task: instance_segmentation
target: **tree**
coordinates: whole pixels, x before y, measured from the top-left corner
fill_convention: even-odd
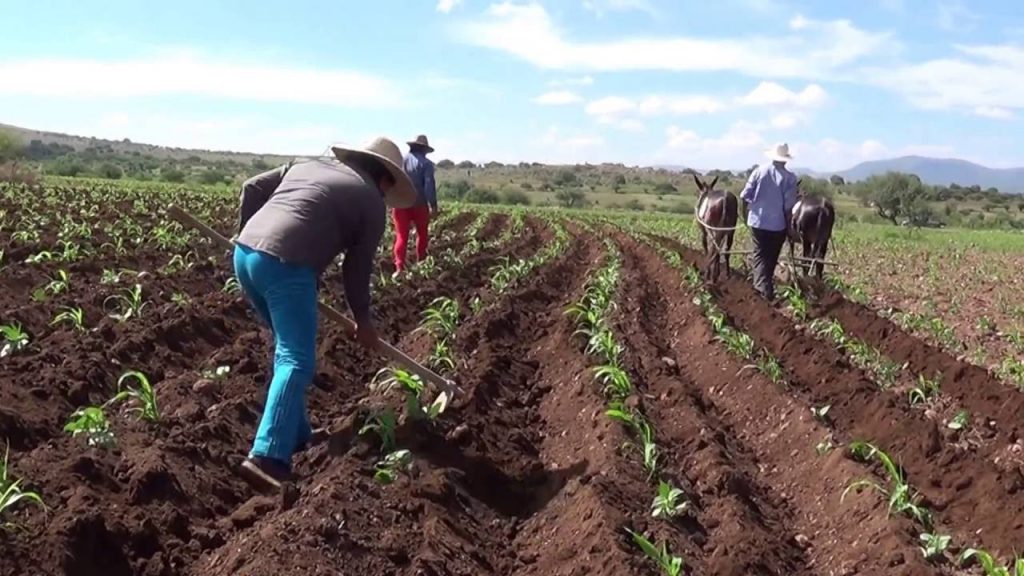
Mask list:
[[[110,179],[120,179],[124,173],[121,167],[110,162],[105,162],[97,168],[97,175],[100,177]]]
[[[181,170],[177,168],[170,168],[168,169],[162,169],[160,175],[163,181],[171,183],[184,183],[186,174]]]
[[[613,191],[616,193],[619,193],[622,187],[626,185],[626,179],[624,175],[619,173],[614,176],[612,184]]]
[[[470,169],[475,167],[475,164],[472,162],[467,160],[458,163],[457,167],[460,168],[466,169]]]
[[[927,188],[916,175],[894,172],[889,172],[883,175],[872,176],[858,189],[857,194],[864,205],[873,207],[879,216],[897,225],[906,222],[913,226],[927,225],[934,218],[934,213],[926,202]]]
[[[23,145],[20,139],[11,132],[0,130],[0,162],[5,162],[13,160],[20,157],[23,152]]]
[[[506,189],[502,195],[502,201],[504,204],[517,205],[530,205],[531,203],[529,196],[524,191],[513,189]]]
[[[481,187],[470,190],[465,196],[465,201],[469,203],[488,204],[496,204],[500,202],[500,199],[497,193],[488,188]]]
[[[835,194],[828,181],[807,176],[800,178],[800,189],[803,194],[807,196],[811,196],[822,197],[832,199]]]
[[[201,173],[200,178],[201,182],[205,184],[211,184],[223,183],[227,177],[227,175],[216,169],[209,169]]]
[[[257,170],[262,172],[267,170],[270,168],[270,164],[262,158],[254,158],[251,162],[252,167]]]
[[[436,167],[442,169],[450,169],[455,167],[455,163],[449,159],[444,159],[436,163]]]
[[[829,180],[833,186],[840,187],[845,185],[845,181],[843,177],[837,174],[833,174]]]
[[[557,186],[567,186],[576,184],[578,181],[577,175],[573,171],[564,169],[557,173],[554,179],[554,184]]]
[[[442,197],[451,198],[457,200],[463,200],[471,188],[469,182],[463,179],[452,182],[448,182],[444,183],[440,186],[439,193]]]
[[[562,206],[568,208],[572,208],[581,207],[585,205],[586,195],[582,190],[576,189],[562,189],[555,193],[555,200]]]

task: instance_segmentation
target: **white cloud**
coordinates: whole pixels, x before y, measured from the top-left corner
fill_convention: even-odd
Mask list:
[[[773,125],[740,121],[733,124],[718,136],[704,136],[693,130],[671,125],[666,131],[665,146],[654,155],[659,162],[685,165],[701,170],[718,168],[735,170],[766,162],[765,151],[775,142],[787,140],[773,130]],[[896,156],[915,154],[926,156],[954,156],[955,150],[949,145],[909,145],[892,148],[875,139],[869,139],[859,142],[846,142],[833,138],[824,138],[814,142],[788,141],[794,157],[790,167],[806,167],[825,171],[846,169],[860,162]]]
[[[860,75],[865,82],[885,88],[901,95],[914,105],[927,110],[955,110],[991,117],[1007,117],[1013,110],[1024,108],[1024,46],[1013,44],[954,46],[958,56],[933,59],[907,65],[864,69]]]
[[[592,160],[595,154],[601,154],[605,147],[605,140],[599,135],[580,132],[567,132],[558,126],[551,126],[535,142],[536,154],[551,163],[578,163]]]
[[[584,0],[583,3],[584,8],[601,16],[608,12],[641,11],[656,17],[658,13],[653,6],[648,0]]]
[[[574,92],[567,90],[553,91],[542,94],[533,99],[533,102],[542,105],[565,105],[582,102],[583,98]]]
[[[969,8],[960,0],[943,0],[938,3],[937,10],[936,21],[939,28],[947,31],[951,31],[967,29],[972,29],[981,18]]]
[[[771,126],[778,129],[789,129],[806,122],[806,117],[799,113],[783,112],[772,117],[770,121]]]
[[[190,95],[241,100],[285,102],[371,108],[400,106],[403,99],[397,87],[388,80],[358,71],[316,69],[248,62],[230,62],[184,52],[145,58],[114,60],[110,61],[80,58],[41,58],[0,61],[0,95],[54,96],[77,99],[95,98],[112,99],[166,95]]]
[[[638,37],[599,41],[575,41],[567,37],[556,25],[544,7],[536,2],[522,4],[504,2],[490,6],[483,17],[455,28],[456,37],[463,42],[504,52],[544,69],[613,71],[636,70],[700,71],[733,71],[755,76],[813,78],[827,76],[840,69],[880,53],[891,53],[892,42],[888,34],[865,32],[846,20],[820,21],[801,18],[799,29],[789,35],[776,37],[750,34],[734,38],[712,39],[701,37]]]
[[[794,92],[775,82],[763,81],[749,93],[738,99],[740,104],[751,106],[780,106],[802,108],[810,108],[819,107],[827,101],[827,93],[819,84],[809,84],[800,92]]]
[[[632,111],[636,109],[636,102],[628,98],[616,96],[610,96],[593,101],[587,104],[585,110],[587,114],[595,116],[615,116],[623,113]]]
[[[439,0],[436,7],[436,11],[443,13],[449,13],[452,9],[461,4],[462,0]]]
[[[601,118],[612,118],[629,113],[647,117],[666,115],[673,115],[677,116],[719,112],[725,109],[724,103],[711,97],[699,95],[650,95],[638,99],[616,96],[611,96],[592,101],[585,106],[585,112],[589,115]]]
[[[1014,113],[1008,109],[996,106],[979,106],[974,109],[974,113],[979,116],[996,119],[1011,119],[1015,117]]]
[[[553,80],[549,82],[549,85],[554,86],[589,86],[594,84],[594,77],[587,75],[582,77],[572,78],[567,78],[559,80]]]

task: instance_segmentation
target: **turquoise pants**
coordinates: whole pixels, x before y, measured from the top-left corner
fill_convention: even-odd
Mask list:
[[[317,304],[317,280],[315,271],[311,268],[289,264],[265,253],[237,244],[234,253],[235,272],[241,286],[251,303],[273,332],[275,345],[272,376],[264,410],[250,455],[274,459],[290,466],[293,453],[310,439],[311,429],[307,414],[306,393],[314,375],[316,360],[316,342],[318,315]]]

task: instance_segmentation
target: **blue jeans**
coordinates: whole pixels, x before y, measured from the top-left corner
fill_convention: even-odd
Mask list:
[[[292,454],[310,439],[311,431],[306,405],[306,391],[313,378],[316,362],[316,342],[318,315],[317,304],[317,277],[312,268],[288,264],[268,254],[236,244],[234,254],[235,273],[242,288],[259,315],[270,327],[274,336],[275,348],[272,377],[264,410],[250,455],[274,459],[290,467]]]

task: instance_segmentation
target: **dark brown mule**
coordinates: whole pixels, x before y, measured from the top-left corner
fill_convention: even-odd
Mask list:
[[[795,242],[801,242],[804,259],[825,260],[835,221],[835,209],[833,204],[829,199],[819,196],[804,196],[800,190],[800,181],[797,183],[797,201],[792,210],[788,237],[791,259],[793,255]],[[824,264],[815,261],[812,265],[803,260],[800,264],[805,276],[812,270],[814,275],[820,280],[824,269]]]
[[[735,194],[728,191],[715,190],[717,176],[708,184],[704,183],[694,172],[693,177],[698,189],[697,217],[703,224],[700,228],[703,249],[708,258],[704,271],[704,279],[716,283],[720,275],[721,260],[724,255],[726,274],[730,274],[729,250],[731,252],[738,216],[738,200]],[[708,240],[709,233],[711,237],[710,247]],[[724,248],[725,254],[721,254]]]

